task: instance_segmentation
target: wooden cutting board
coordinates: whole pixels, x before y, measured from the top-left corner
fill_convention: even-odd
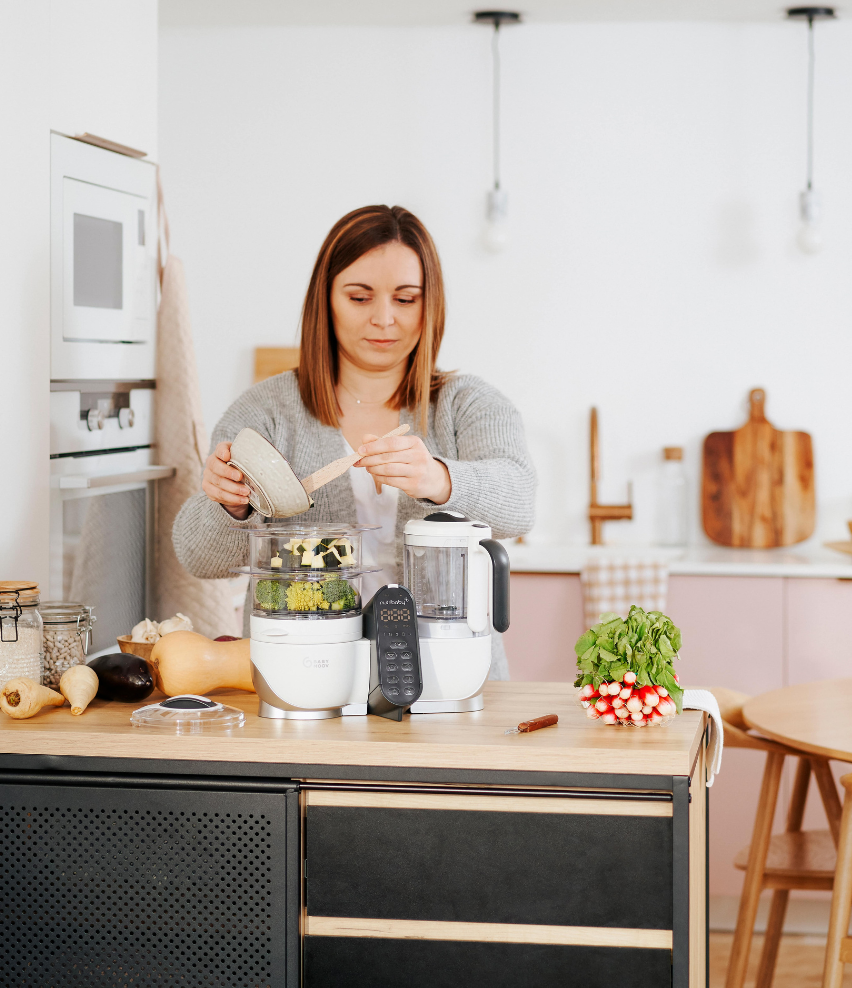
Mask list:
[[[727,546],[765,548],[794,544],[808,538],[813,532],[815,524],[815,499],[812,442],[809,433],[776,430],[766,418],[764,412],[765,392],[758,388],[750,393],[750,420],[737,431],[710,433],[704,442],[702,497],[703,526],[708,537],[716,543]]]

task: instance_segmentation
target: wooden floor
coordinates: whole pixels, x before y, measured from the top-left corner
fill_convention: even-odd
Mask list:
[[[821,988],[825,941],[817,937],[807,936],[784,936],[782,940],[772,988]],[[710,933],[710,988],[724,988],[726,971],[733,935],[728,933]],[[762,935],[756,935],[753,941],[746,984],[746,988],[753,988],[763,939]],[[843,988],[852,988],[852,965],[846,965]]]

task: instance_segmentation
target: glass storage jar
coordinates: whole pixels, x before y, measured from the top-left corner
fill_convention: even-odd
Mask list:
[[[0,581],[0,686],[13,678],[25,677],[41,684],[43,671],[43,625],[38,606],[40,601],[38,584],[27,581]]]
[[[62,673],[72,666],[85,662],[90,642],[93,623],[92,607],[78,603],[49,601],[41,604],[39,608],[43,622],[44,658],[43,684],[57,690]]]

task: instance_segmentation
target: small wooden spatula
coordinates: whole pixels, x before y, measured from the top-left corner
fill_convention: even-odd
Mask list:
[[[300,481],[304,489],[308,495],[341,475],[358,461],[364,454],[354,453],[333,461]],[[402,435],[408,432],[410,427],[407,423],[391,431],[380,438],[387,438]]]

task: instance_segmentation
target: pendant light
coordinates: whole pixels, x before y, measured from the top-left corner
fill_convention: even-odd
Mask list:
[[[796,7],[787,9],[787,18],[798,20],[806,20],[808,25],[808,71],[807,94],[807,178],[805,190],[800,193],[800,226],[797,242],[801,250],[808,254],[816,253],[823,247],[819,224],[821,213],[821,204],[818,195],[813,187],[814,78],[815,68],[814,35],[814,21],[833,19],[836,15],[833,7]]]
[[[501,187],[500,154],[500,84],[501,80],[499,39],[501,25],[521,23],[521,14],[510,11],[479,11],[474,14],[474,22],[493,25],[492,46],[492,58],[493,80],[492,84],[493,142],[493,188],[487,195],[484,243],[489,250],[498,252],[504,248],[508,241],[508,229],[507,196]]]

